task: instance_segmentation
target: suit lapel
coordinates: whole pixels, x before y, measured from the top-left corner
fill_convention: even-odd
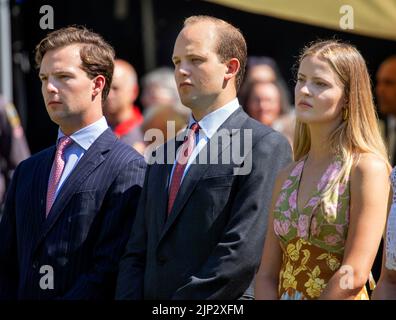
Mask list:
[[[79,186],[83,183],[92,172],[96,168],[105,160],[105,154],[111,147],[117,139],[111,131],[111,129],[107,129],[91,146],[80,160],[77,165],[66,180],[55,201],[47,217],[42,225],[42,229],[41,236],[36,246],[36,248],[49,232],[61,215],[75,192],[77,191]]]
[[[175,154],[170,154],[168,159],[167,150],[173,147],[175,151],[179,148],[183,141],[179,141],[174,139],[164,145],[160,152],[164,152],[163,158],[165,164],[163,165],[161,164],[154,167],[158,170],[154,173],[158,178],[156,180],[156,185],[153,190],[166,190],[163,192],[157,192],[160,197],[158,200],[158,205],[156,205],[157,210],[157,214],[155,218],[157,226],[157,234],[161,234],[166,220],[168,201],[168,184],[172,169],[175,158]]]
[[[233,133],[235,135],[235,128],[240,128],[243,121],[247,119],[247,117],[243,118],[244,112],[239,108],[222,124],[216,133],[208,142],[198,155],[196,159],[203,153],[207,162],[204,164],[192,164],[189,169],[182,182],[175,200],[174,205],[165,224],[161,237],[161,240],[165,234],[181,212],[187,201],[196,187],[199,181],[208,169],[210,165],[209,161],[210,157],[210,150],[209,146],[211,141],[218,141],[217,155],[217,159],[221,159],[221,155],[230,145]],[[225,129],[229,134],[230,138],[225,141],[218,139],[220,130]]]
[[[37,171],[35,172],[34,181],[38,181],[37,188],[37,192],[38,198],[31,202],[36,206],[33,211],[38,213],[34,215],[34,217],[37,226],[39,226],[38,230],[40,229],[43,222],[44,222],[46,213],[45,214],[46,208],[46,200],[48,185],[49,178],[53,162],[56,150],[56,146],[52,146],[47,152],[44,156],[37,168]]]

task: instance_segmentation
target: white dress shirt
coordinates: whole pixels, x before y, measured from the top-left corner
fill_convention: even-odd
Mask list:
[[[195,159],[201,150],[205,147],[208,142],[217,131],[222,124],[240,107],[237,97],[222,107],[208,114],[199,121],[198,122],[200,128],[199,132],[196,136],[196,143],[191,155],[187,162],[185,170],[182,177],[182,182],[192,163]],[[191,125],[195,123],[196,121],[191,113],[188,128],[191,128]],[[170,181],[171,181],[175,167],[176,161],[175,160],[170,177]],[[180,147],[177,153],[176,158],[177,159],[180,151]]]
[[[65,181],[76,166],[85,153],[99,136],[108,128],[107,122],[104,116],[102,118],[86,127],[83,128],[77,131],[69,137],[74,141],[70,146],[66,148],[64,153],[65,165],[56,191],[55,198],[56,198]],[[65,135],[59,127],[58,133],[57,144],[58,144],[60,139]],[[51,172],[52,173],[52,167]]]

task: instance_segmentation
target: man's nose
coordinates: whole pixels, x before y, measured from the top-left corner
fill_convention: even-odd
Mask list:
[[[184,76],[189,74],[190,73],[189,68],[187,64],[183,62],[181,62],[179,66],[178,71],[180,74],[184,75]]]
[[[48,93],[57,93],[58,91],[56,84],[52,80],[48,80],[47,84],[46,85],[46,89]]]

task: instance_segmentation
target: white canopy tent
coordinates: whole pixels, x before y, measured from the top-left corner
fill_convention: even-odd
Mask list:
[[[206,0],[206,1],[253,13],[266,15],[281,19],[313,25],[372,37],[396,41],[396,0],[322,0],[318,1],[314,0]],[[342,29],[340,25],[340,21],[347,11],[340,9],[347,4],[353,13],[353,29]]]

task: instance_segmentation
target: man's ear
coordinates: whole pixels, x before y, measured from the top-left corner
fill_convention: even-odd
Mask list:
[[[92,96],[95,97],[98,95],[102,92],[106,82],[105,77],[101,75],[97,75],[93,80],[93,87]]]
[[[229,80],[237,74],[240,68],[240,63],[238,59],[236,58],[232,58],[227,62],[226,66],[227,68],[225,76],[225,80],[227,81]]]
[[[136,84],[135,84],[132,89],[132,102],[133,104],[136,100],[139,94],[139,86]]]

